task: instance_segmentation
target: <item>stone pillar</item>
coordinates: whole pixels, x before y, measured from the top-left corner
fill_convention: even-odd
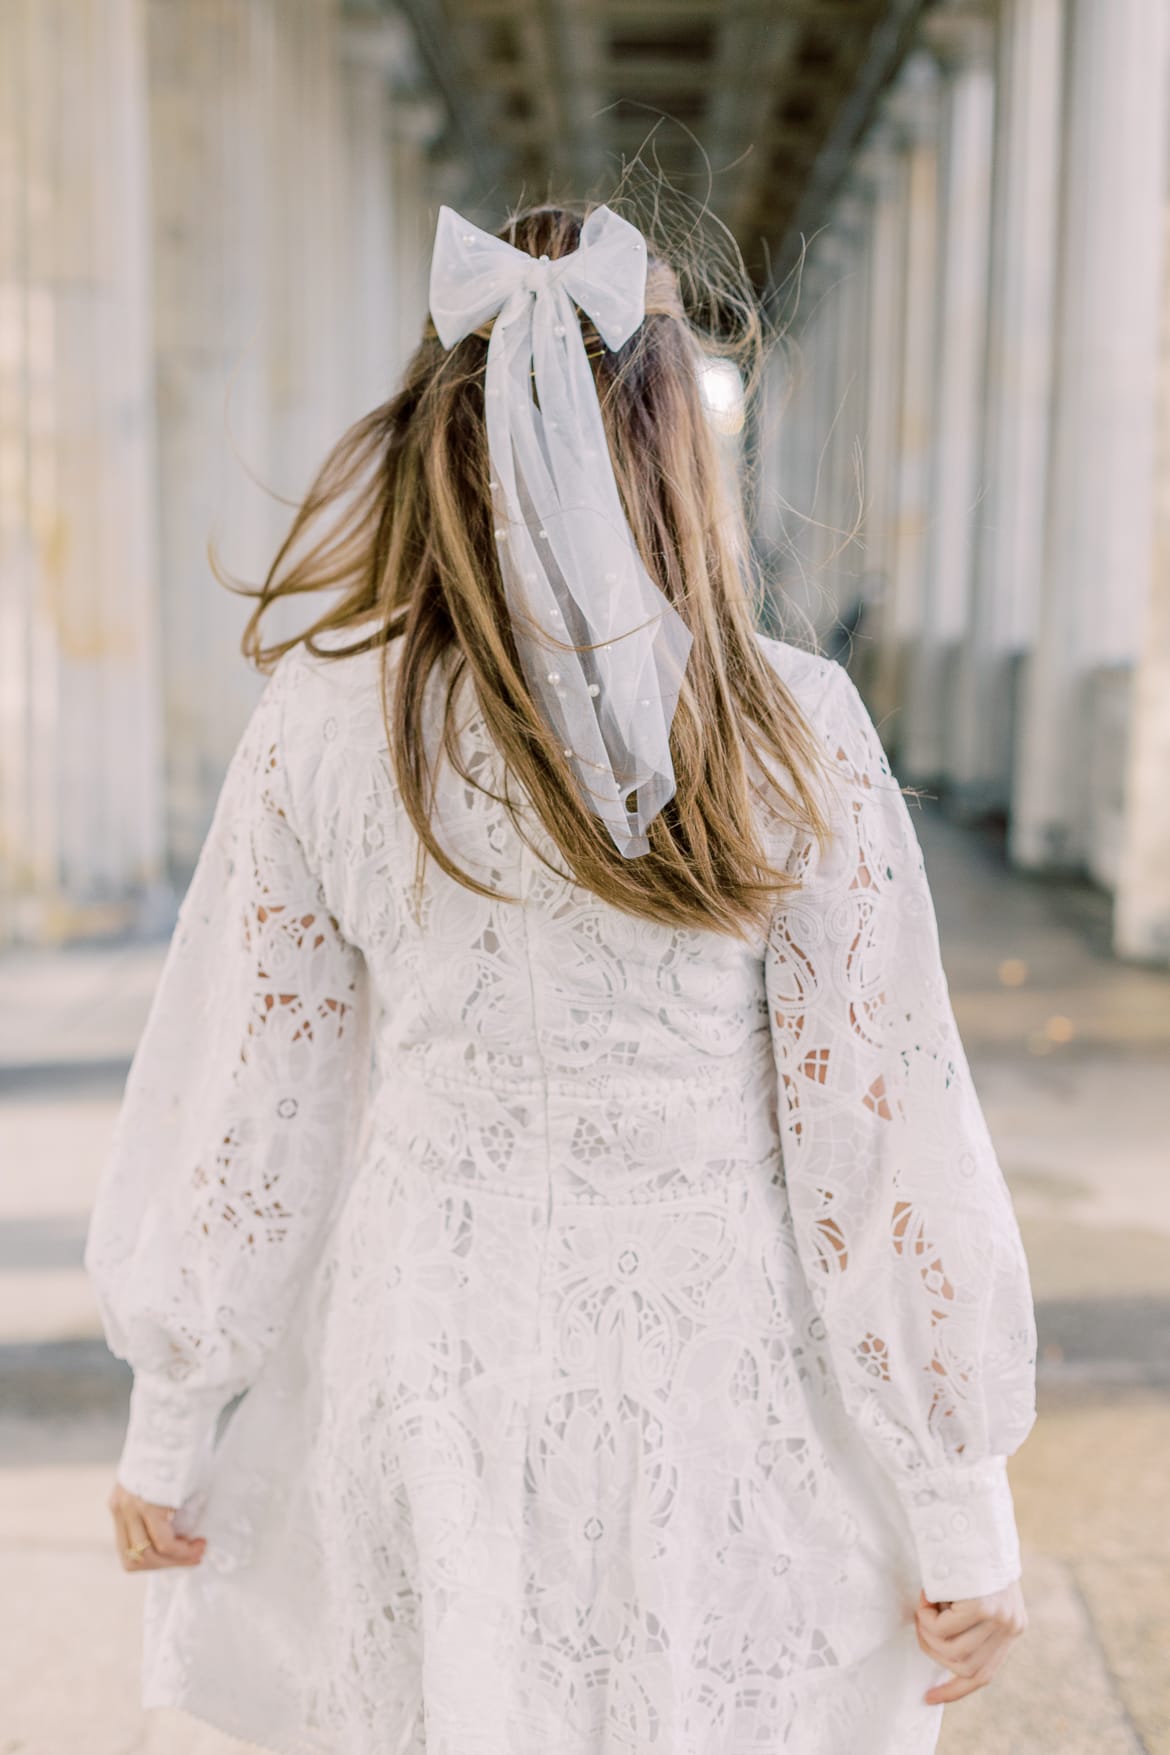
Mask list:
[[[833,585],[833,550],[840,544],[839,505],[835,502],[837,418],[845,369],[840,344],[845,255],[841,239],[828,232],[819,238],[803,292],[810,312],[806,324],[800,322],[792,358],[793,377],[783,417],[783,493],[786,521],[786,553],[782,556],[785,594],[798,637],[808,633],[823,641],[836,618]]]
[[[340,89],[339,0],[149,0],[156,300],[156,371],[159,385],[161,574],[165,648],[168,848],[177,876],[188,872],[202,842],[222,773],[260,683],[239,657],[239,640],[252,604],[218,584],[207,561],[210,540],[227,571],[251,585],[261,580],[310,480],[353,410],[354,291],[352,211],[354,118],[347,116]],[[268,622],[273,635],[291,632],[307,620],[304,600],[277,608]]]
[[[839,458],[837,449],[842,426],[841,400],[849,368],[842,346],[849,265],[844,238],[830,226],[817,237],[815,255],[805,289],[811,315],[799,335],[799,374],[788,422],[789,529],[796,569],[789,588],[823,640],[836,620],[836,551],[840,544]]]
[[[1045,505],[1047,496],[1061,138],[1060,133],[1064,0],[1003,0],[999,26],[991,264],[982,497],[975,523],[975,583],[972,620],[956,691],[952,778],[961,807],[971,813],[1008,807],[1010,797],[1015,663],[1034,644],[1044,560]]]
[[[355,325],[354,236],[349,220],[353,183],[353,116],[347,116],[342,80],[341,0],[278,0],[272,14],[273,70],[270,126],[262,145],[266,152],[264,172],[268,188],[269,262],[263,325],[269,353],[270,473],[278,492],[295,502],[301,499],[328,450],[344,428],[348,411],[347,336]]]
[[[396,225],[394,87],[414,67],[409,33],[400,18],[353,18],[345,21],[342,34],[343,110],[345,120],[347,259],[352,266],[346,293],[351,312],[342,339],[346,351],[343,417],[348,425],[388,398],[399,365],[398,292],[394,277]]]
[[[938,48],[946,74],[940,172],[935,374],[929,523],[924,580],[910,669],[902,763],[908,777],[930,780],[944,779],[950,767],[953,689],[959,653],[968,632],[976,508],[979,504],[994,96],[992,25],[981,17],[951,17],[938,15],[947,32]]]
[[[0,10],[0,581],[0,938],[48,939],[130,925],[151,897],[160,872],[158,716],[152,501],[154,435],[149,347],[149,271],[142,15],[139,0],[12,0]]]
[[[1099,666],[1129,666],[1137,654],[1148,606],[1154,483],[1155,396],[1167,154],[1167,43],[1170,15],[1162,0],[1071,0],[1053,437],[1044,587],[1036,649],[1026,667],[1011,835],[1011,854],[1024,867],[1092,866],[1093,826],[1085,781],[1096,755],[1091,744],[1092,680]]]
[[[418,345],[429,306],[429,267],[438,207],[432,196],[428,171],[428,151],[443,127],[443,109],[435,98],[397,89],[391,96],[390,109],[393,221],[393,271],[394,291],[392,376],[396,378]]]
[[[272,198],[263,145],[271,125],[276,24],[270,0],[148,0],[153,191],[155,372],[158,384],[160,593],[164,655],[167,839],[169,862],[180,884],[191,868],[207,828],[213,796],[257,686],[239,656],[239,639],[251,605],[222,588],[209,569],[208,545],[213,539],[222,562],[251,584],[262,574],[276,529],[271,490],[265,317],[271,259]]]
[[[784,337],[768,366],[756,437],[760,474],[755,532],[777,596],[777,624],[795,640],[815,638],[839,656],[846,652],[854,607],[862,585],[861,536],[864,514],[862,453],[869,386],[867,309],[869,296],[871,203],[867,186],[853,179],[842,192],[800,272],[800,305],[788,313]]]
[[[921,621],[924,594],[926,541],[930,517],[930,472],[936,371],[936,287],[938,244],[938,128],[939,72],[932,55],[919,51],[905,64],[886,111],[903,140],[905,189],[903,342],[900,364],[895,531],[891,554],[890,589],[884,610],[872,701],[895,759],[900,761],[906,733],[899,709],[904,697],[909,653]]]
[[[1114,913],[1114,945],[1119,956],[1170,964],[1170,811],[1167,807],[1167,776],[1170,772],[1170,272],[1164,272],[1158,396],[1158,440],[1155,475],[1156,488],[1152,578],[1143,637],[1134,682],[1127,758],[1124,773],[1124,804]],[[1170,264],[1170,203],[1166,211],[1166,263]]]
[[[783,341],[774,346],[766,361],[755,407],[752,412],[752,443],[756,459],[753,483],[753,538],[760,553],[771,599],[778,595],[778,567],[787,525],[783,504],[783,428],[789,384],[788,361]]]
[[[866,345],[866,421],[864,455],[865,517],[860,589],[865,605],[863,632],[855,669],[867,696],[874,696],[897,541],[897,510],[899,387],[902,375],[906,205],[905,167],[894,131],[884,122],[868,137],[858,169],[869,184],[873,206],[869,245],[869,292]]]
[[[830,558],[825,575],[825,623],[838,655],[854,663],[853,635],[858,621],[858,605],[863,586],[865,502],[865,458],[868,382],[868,312],[871,293],[870,262],[871,203],[865,185],[852,177],[835,204],[832,221],[838,243],[839,265],[836,270],[836,311],[832,342],[835,382],[825,441],[828,476],[826,544]]]
[[[807,465],[815,416],[809,409],[814,385],[817,321],[824,316],[814,289],[816,268],[807,261],[800,277],[800,300],[793,295],[785,309],[783,333],[768,361],[762,399],[755,415],[755,443],[759,459],[754,536],[764,560],[770,590],[772,626],[786,637],[802,639],[810,632],[805,621],[809,531],[805,514],[813,494],[813,473]]]

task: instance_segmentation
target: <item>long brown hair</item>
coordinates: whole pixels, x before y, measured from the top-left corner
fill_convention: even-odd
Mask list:
[[[647,315],[625,346],[609,353],[584,313],[579,320],[595,376],[619,490],[645,566],[692,631],[693,642],[670,738],[677,793],[651,825],[648,853],[626,860],[579,795],[563,752],[527,688],[510,628],[493,538],[483,394],[489,325],[446,351],[429,319],[397,393],[354,425],[330,451],[259,588],[244,587],[215,568],[223,584],[258,599],[241,640],[244,653],[264,672],[299,641],[324,659],[381,647],[382,705],[396,780],[421,846],[452,878],[480,894],[499,894],[456,865],[434,832],[430,813],[437,765],[446,754],[469,785],[482,785],[462,764],[452,713],[458,682],[469,672],[485,724],[504,760],[504,773],[520,786],[575,878],[602,899],[636,916],[747,937],[797,880],[769,864],[763,823],[767,810],[822,839],[829,833],[816,782],[826,772],[821,744],[757,643],[754,630],[762,589],[752,564],[741,495],[720,454],[699,384],[703,359],[731,356],[744,371],[749,393],[757,378],[763,332],[759,306],[744,274],[713,273],[695,255],[672,267],[653,227],[638,215],[648,243]],[[518,211],[498,234],[518,249],[555,259],[575,249],[588,208],[549,204]],[[323,590],[341,593],[300,635],[266,644],[260,634],[265,611],[278,599]],[[447,669],[443,732],[437,750],[424,745],[423,704],[436,666]],[[318,635],[352,628],[352,644],[319,646]],[[388,654],[400,640],[395,687],[388,686]]]

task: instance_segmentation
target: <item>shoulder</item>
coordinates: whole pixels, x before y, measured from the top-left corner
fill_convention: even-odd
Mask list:
[[[282,737],[290,753],[305,756],[333,744],[349,749],[382,739],[382,694],[383,658],[393,667],[400,642],[394,642],[384,654],[381,646],[356,651],[369,629],[328,630],[314,639],[317,650],[310,650],[302,641],[289,648],[275,664],[268,678],[265,693],[271,694],[281,726]]]
[[[282,655],[271,672],[270,680],[285,696],[294,697],[306,706],[325,704],[338,695],[354,695],[378,686],[381,672],[382,650],[378,646],[365,650],[357,650],[375,629],[373,623],[353,628],[326,630],[314,637],[315,650],[310,650],[304,640],[300,640]],[[389,655],[392,659],[397,643],[392,643]]]
[[[324,818],[346,808],[351,795],[364,793],[370,783],[370,771],[386,745],[382,685],[383,649],[379,646],[356,652],[367,629],[330,630],[315,639],[316,652],[300,641],[283,653],[269,673],[262,699],[267,702],[272,738],[284,770],[293,820],[308,841],[317,838]],[[396,663],[397,642],[384,655],[390,664]]]
[[[756,638],[763,654],[772,669],[779,678],[810,725],[825,732],[830,731],[834,720],[860,705],[860,698],[845,668],[835,660],[779,639],[757,632]]]
[[[758,635],[765,656],[788,689],[809,726],[822,743],[836,781],[845,788],[839,797],[850,797],[857,789],[869,802],[884,801],[888,795],[901,800],[901,788],[893,771],[879,728],[850,673],[835,660],[795,647],[785,642]]]

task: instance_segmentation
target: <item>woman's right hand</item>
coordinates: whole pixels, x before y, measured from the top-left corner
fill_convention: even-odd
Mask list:
[[[921,1591],[915,1617],[919,1645],[926,1654],[954,1672],[954,1679],[932,1686],[923,1697],[927,1704],[949,1704],[987,1685],[1005,1657],[1012,1642],[1026,1630],[1028,1621],[1019,1580],[985,1596],[939,1604],[931,1603]]]

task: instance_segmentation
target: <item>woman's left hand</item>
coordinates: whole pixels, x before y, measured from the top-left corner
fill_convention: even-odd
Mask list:
[[[173,1528],[177,1509],[146,1502],[116,1481],[107,1502],[113,1519],[115,1544],[124,1570],[134,1572],[200,1564],[206,1547],[206,1539],[179,1535]]]

